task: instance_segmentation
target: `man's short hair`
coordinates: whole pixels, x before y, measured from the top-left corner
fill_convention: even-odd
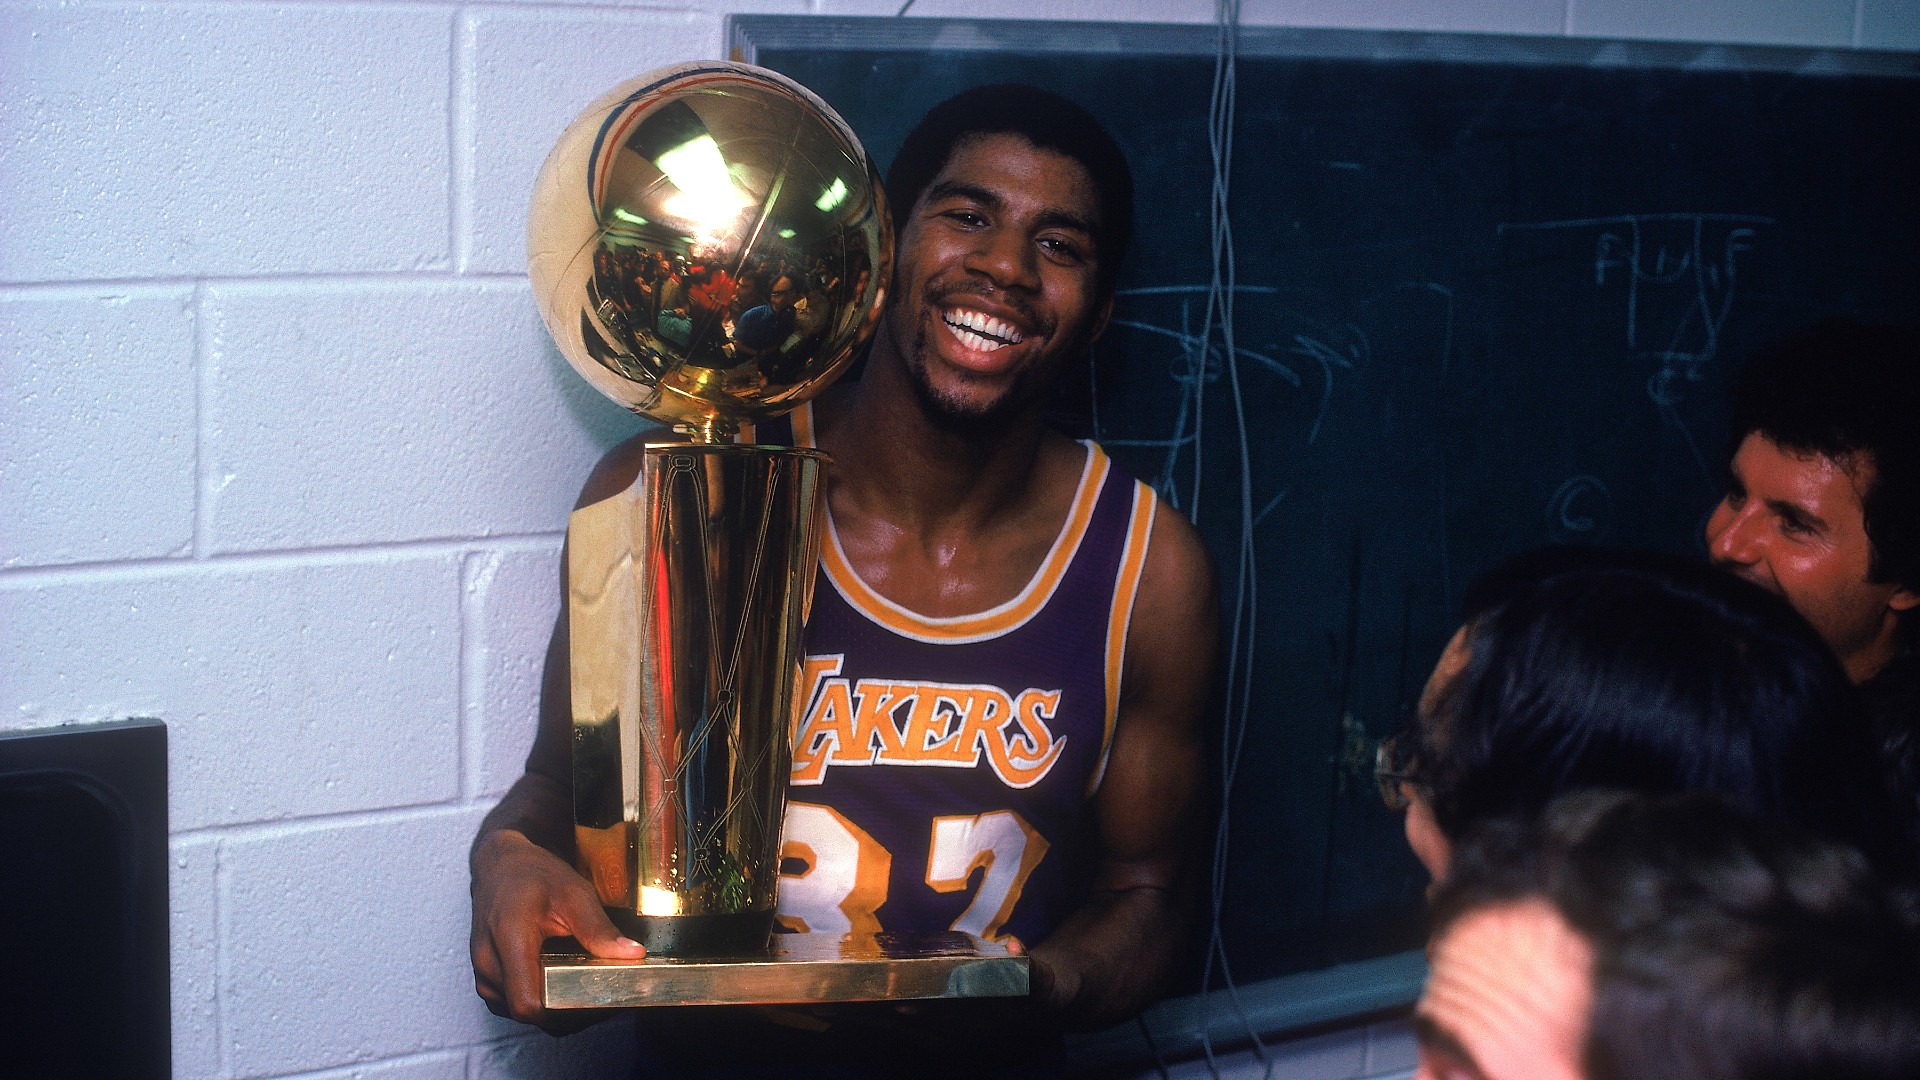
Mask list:
[[[1817,453],[1847,464],[1850,459],[1870,458],[1872,476],[1863,496],[1866,531],[1873,548],[1870,579],[1920,591],[1920,329],[1833,318],[1793,334],[1755,355],[1738,375],[1733,390],[1732,449],[1754,431],[1784,449],[1800,453]]]
[[[1054,151],[1076,161],[1086,170],[1097,191],[1099,203],[1098,278],[1102,294],[1110,293],[1132,236],[1133,180],[1123,151],[1091,113],[1073,101],[1046,90],[1019,84],[998,84],[968,89],[933,107],[908,135],[887,171],[885,185],[897,233],[903,233],[922,194],[947,163],[955,147],[968,138],[998,134],[1017,134],[1039,149]]]
[[[1875,879],[1866,862],[1852,850],[1753,815],[1705,792],[1662,797],[1616,792],[1588,792],[1563,798],[1530,825],[1510,820],[1488,826],[1461,847],[1434,898],[1434,939],[1475,910],[1543,898],[1594,951],[1592,1001],[1582,1070],[1589,1080],[1892,1080],[1920,1076],[1920,933],[1910,903]]]

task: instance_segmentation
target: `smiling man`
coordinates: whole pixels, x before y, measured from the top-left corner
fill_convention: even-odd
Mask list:
[[[1708,520],[1705,537],[1713,561],[1785,597],[1822,635],[1862,690],[1883,740],[1888,761],[1907,800],[1920,806],[1920,655],[1916,655],[1920,600],[1920,332],[1834,319],[1797,334],[1754,357],[1736,381],[1733,397],[1734,441],[1727,492]]]
[[[804,711],[797,723],[778,916],[790,928],[819,932],[964,930],[1029,952],[1036,999],[1010,1010],[986,1002],[924,1007],[917,1016],[860,1007],[785,1019],[668,1010],[656,1065],[694,1075],[802,1075],[812,1066],[840,1075],[1046,1075],[1059,1064],[1059,1024],[1105,1025],[1135,1013],[1163,989],[1187,940],[1178,896],[1201,788],[1202,737],[1197,724],[1213,682],[1218,597],[1195,530],[1093,445],[1057,434],[1045,420],[1053,385],[1104,330],[1131,228],[1131,182],[1122,152],[1083,108],[1031,87],[970,90],[936,107],[908,137],[886,179],[899,234],[893,288],[862,377],[753,435],[828,450],[829,534],[805,634]],[[603,956],[635,955],[606,922],[591,890],[569,867],[565,614],[549,657],[540,736],[524,776],[484,825],[473,850],[475,981],[494,1011],[534,1023],[553,1021],[537,1005],[537,952],[542,936],[569,933]],[[611,451],[587,483],[582,506],[632,483],[642,456],[638,440]]]

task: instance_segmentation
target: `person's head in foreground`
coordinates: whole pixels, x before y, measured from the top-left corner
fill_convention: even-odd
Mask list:
[[[1414,1017],[1422,1080],[1893,1080],[1920,1076],[1920,927],[1856,852],[1701,793],[1661,797],[1618,792],[1587,792],[1563,798],[1533,823],[1493,822],[1462,845],[1451,874],[1435,893],[1429,980]]]
[[[1713,561],[1786,598],[1826,638],[1855,682],[1864,682],[1910,646],[1920,604],[1920,331],[1833,318],[1787,338],[1751,359],[1736,380],[1733,396],[1733,443],[1726,494],[1708,521],[1706,538]]]
[[[1452,845],[1477,823],[1497,817],[1535,815],[1558,795],[1585,788],[1616,788],[1661,793],[1707,790],[1745,807],[1861,848],[1885,873],[1904,878],[1914,853],[1880,777],[1869,729],[1844,673],[1817,634],[1780,599],[1745,581],[1675,556],[1551,547],[1512,558],[1479,580],[1469,594],[1465,621],[1428,680],[1414,724],[1383,744],[1379,767],[1383,797],[1406,810],[1408,841],[1436,880],[1445,875]]]

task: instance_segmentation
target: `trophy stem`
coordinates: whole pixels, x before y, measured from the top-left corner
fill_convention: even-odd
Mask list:
[[[819,451],[724,444],[649,444],[639,479],[625,493],[575,512],[569,522],[569,629],[571,637],[576,839],[580,871],[594,884],[615,925],[660,956],[764,950],[773,915],[783,814],[802,654],[801,633],[823,535],[823,455]]]
[[[689,437],[693,443],[701,445],[729,445],[738,430],[738,424],[731,418],[716,414],[706,414],[695,420],[676,425],[674,430]]]

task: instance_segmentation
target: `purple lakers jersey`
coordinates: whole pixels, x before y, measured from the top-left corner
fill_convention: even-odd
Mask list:
[[[1100,782],[1114,730],[1126,636],[1156,503],[1152,491],[1114,466],[1098,446],[1086,443],[1086,463],[1065,525],[1034,577],[1017,597],[989,611],[958,617],[927,617],[897,605],[870,589],[852,572],[830,524],[804,637],[803,708],[796,721],[778,910],[783,925],[816,931],[966,932],[990,939],[1042,940],[1074,904],[1069,873],[1089,856],[1078,848],[1092,832],[1083,807]],[[755,431],[754,441],[811,446],[811,413],[805,409]]]

